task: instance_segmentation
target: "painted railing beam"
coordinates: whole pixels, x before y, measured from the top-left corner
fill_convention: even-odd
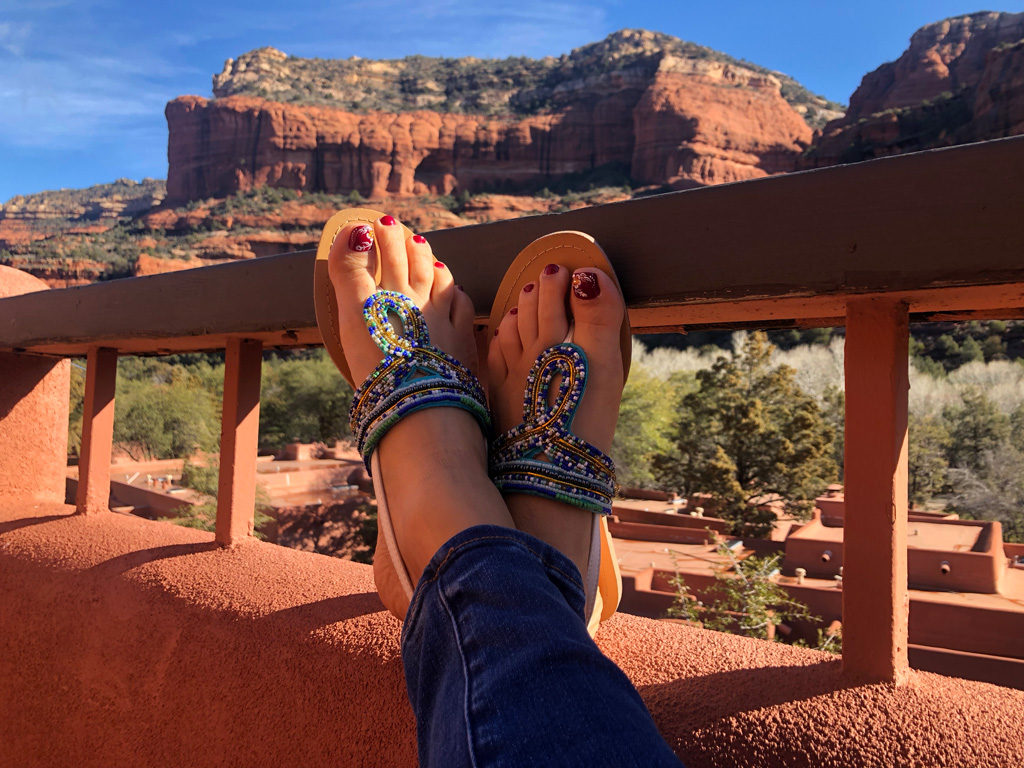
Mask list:
[[[850,300],[847,306],[845,355],[845,513],[843,552],[843,673],[852,681],[902,683],[908,678],[908,597],[907,572],[908,461],[907,430],[909,381],[908,372],[908,308],[904,302],[883,299]]]
[[[216,522],[216,542],[227,547],[253,536],[254,522],[262,352],[262,342],[253,339],[229,338],[226,348],[219,477]]]
[[[110,469],[114,420],[116,378],[118,353],[116,349],[104,347],[91,347],[87,354],[86,382],[83,405],[82,435],[78,470],[79,474],[76,498],[77,513],[90,514],[109,509],[110,481]]]

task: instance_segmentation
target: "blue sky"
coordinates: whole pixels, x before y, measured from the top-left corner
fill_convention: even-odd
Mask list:
[[[0,200],[45,189],[86,186],[120,178],[166,177],[166,126],[162,110],[167,101],[182,94],[210,95],[212,77],[228,58],[267,44],[298,56],[392,58],[411,54],[490,57],[558,55],[624,27],[640,27],[672,34],[792,75],[810,89],[844,104],[864,73],[900,55],[914,30],[929,22],[982,9],[958,0],[770,2],[765,0],[446,0],[292,3],[229,0],[168,2],[105,0],[0,0]],[[1010,2],[992,9],[1020,12],[1024,2]]]

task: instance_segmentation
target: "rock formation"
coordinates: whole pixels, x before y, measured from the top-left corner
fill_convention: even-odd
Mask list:
[[[329,192],[356,190],[367,196],[430,194],[501,189],[536,190],[570,175],[614,174],[638,184],[682,187],[746,179],[793,169],[812,135],[805,117],[828,106],[785,80],[790,101],[783,97],[780,76],[664,35],[626,30],[558,60],[519,60],[511,73],[488,61],[470,68],[483,77],[483,84],[451,92],[453,76],[448,70],[469,67],[465,60],[430,60],[418,57],[397,62],[319,62],[318,67],[337,65],[316,79],[309,63],[265,48],[231,63],[215,80],[216,100],[187,96],[171,101],[166,110],[169,129],[168,201],[175,202],[227,195],[264,185]],[[441,93],[458,94],[456,108],[480,107],[476,112],[426,110],[422,105],[437,107]],[[294,94],[306,77],[319,96],[301,104]],[[353,67],[370,79],[349,86]],[[437,82],[439,62],[447,64],[447,81]],[[407,83],[410,70],[430,73]],[[389,109],[355,109],[364,102]],[[253,93],[294,101],[270,101]]]
[[[884,64],[866,75],[852,97],[846,115],[825,125],[804,162],[811,168],[1024,133],[1024,14],[981,12],[929,24],[913,34],[909,48],[895,61]]]

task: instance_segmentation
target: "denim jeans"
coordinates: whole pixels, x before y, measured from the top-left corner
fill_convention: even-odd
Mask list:
[[[567,557],[541,541],[520,531],[494,526],[475,526],[452,537],[434,556],[416,587],[402,632],[402,654],[408,691],[416,718],[420,768],[531,768],[545,766],[598,768],[602,766],[653,768],[681,765],[658,732],[642,700],[624,673],[599,650],[587,633],[583,615],[584,595],[579,570]]]

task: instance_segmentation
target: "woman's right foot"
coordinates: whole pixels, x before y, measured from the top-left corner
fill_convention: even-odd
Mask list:
[[[386,433],[377,448],[388,507],[400,553],[391,553],[397,564],[403,562],[414,586],[433,555],[448,539],[468,527],[484,524],[514,526],[502,498],[487,476],[486,444],[476,419],[466,411],[453,407],[436,407],[410,413]],[[339,310],[339,331],[345,355],[355,381],[360,384],[384,357],[369,334],[362,312],[365,300],[375,292],[375,240],[381,253],[381,289],[395,291],[409,297],[420,309],[429,329],[431,343],[454,357],[474,373],[478,369],[472,328],[474,313],[470,298],[455,286],[449,269],[434,257],[426,240],[418,235],[407,238],[396,219],[385,215],[371,225],[351,222],[337,234],[327,263]],[[378,584],[386,605],[393,608],[405,601],[385,563],[375,562],[375,576],[382,577]]]
[[[625,310],[621,294],[612,278],[597,268],[581,268],[571,274],[565,266],[550,263],[535,281],[524,286],[515,306],[499,324],[488,351],[487,368],[490,400],[496,428],[500,434],[523,422],[523,402],[527,376],[541,352],[564,341],[570,326],[574,322],[573,342],[585,351],[589,362],[586,389],[570,429],[574,434],[607,454],[611,448],[623,386],[623,368],[620,347],[620,331]],[[525,494],[509,494],[505,499],[517,528],[550,544],[574,561],[585,580],[591,565],[594,513],[551,499]]]

